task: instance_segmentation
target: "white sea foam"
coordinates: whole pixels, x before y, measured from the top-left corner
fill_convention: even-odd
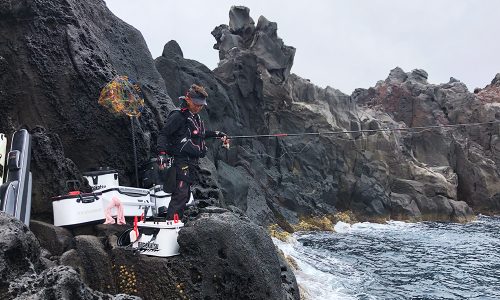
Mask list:
[[[398,230],[403,230],[407,228],[412,228],[416,226],[419,226],[420,223],[410,223],[399,221],[388,221],[385,223],[372,223],[368,222],[356,223],[351,226],[354,232],[355,231],[375,231]]]
[[[335,232],[340,233],[346,233],[350,231],[351,229],[351,225],[349,223],[345,223],[345,222],[340,221],[336,223],[334,227]]]
[[[294,271],[300,290],[307,300],[323,300],[338,299],[342,300],[357,299],[347,294],[345,289],[342,285],[340,280],[333,274],[322,271],[311,263],[315,263],[315,259],[308,258],[302,250],[302,245],[292,237],[288,242],[283,242],[277,239],[273,238],[274,243],[282,250],[285,256],[289,256],[297,262],[299,269]],[[325,258],[322,258],[323,263]],[[335,263],[339,263],[337,260]]]
[[[364,273],[356,268],[356,264],[348,261],[342,261],[334,257],[331,252],[323,250],[313,250],[302,245],[302,243],[297,241],[296,237],[300,235],[301,238],[311,238],[319,235],[326,239],[330,235],[345,234],[349,235],[359,233],[368,232],[400,230],[414,225],[414,224],[397,221],[390,221],[385,224],[371,223],[367,222],[351,224],[339,221],[335,224],[333,233],[327,232],[301,232],[299,235],[295,234],[286,242],[273,238],[274,243],[282,250],[285,256],[289,256],[296,261],[299,269],[294,271],[301,293],[309,300],[315,299],[322,300],[339,299],[343,300],[352,299],[377,299],[365,293],[360,294],[354,291],[346,289],[350,286],[361,286],[369,283],[372,279]]]

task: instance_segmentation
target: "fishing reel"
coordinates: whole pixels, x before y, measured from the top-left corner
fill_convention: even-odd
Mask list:
[[[161,170],[167,169],[171,167],[173,162],[173,158],[169,156],[165,153],[160,153],[157,158],[157,163],[159,167],[160,171]]]

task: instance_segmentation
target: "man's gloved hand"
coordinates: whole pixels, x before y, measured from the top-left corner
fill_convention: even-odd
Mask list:
[[[225,136],[221,137],[221,141],[223,142],[222,147],[227,149],[228,150],[229,150],[230,144],[230,140],[227,136],[226,134]]]

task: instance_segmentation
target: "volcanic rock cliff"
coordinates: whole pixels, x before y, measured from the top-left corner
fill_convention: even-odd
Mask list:
[[[133,174],[133,152],[123,150],[131,148],[130,120],[114,116],[98,105],[96,100],[104,84],[117,74],[125,74],[134,79],[140,79],[148,104],[137,128],[139,159],[143,160],[149,155],[151,132],[157,132],[162,122],[163,112],[174,106],[165,90],[164,82],[156,70],[148,49],[140,32],[117,18],[108,10],[102,1],[89,2],[41,0],[37,1],[3,1],[0,7],[0,80],[1,84],[0,119],[0,131],[10,133],[22,126],[30,128],[36,132],[33,163],[34,201],[33,214],[49,219],[51,214],[50,197],[64,192],[65,181],[75,175],[70,165],[75,164],[82,171],[106,165],[121,171],[123,183],[128,183],[129,175]],[[47,160],[52,160],[51,165],[47,164]]]
[[[448,185],[447,192],[441,192],[435,187],[436,179],[428,177],[435,193],[443,195],[451,199],[465,202],[477,212],[487,213],[497,213],[500,209],[500,184],[499,180],[500,160],[499,123],[476,126],[467,126],[449,127],[437,130],[418,130],[406,131],[402,137],[406,152],[420,169],[445,176]],[[355,101],[365,109],[369,108],[386,112],[395,120],[409,127],[442,126],[452,126],[458,124],[485,123],[500,120],[499,73],[491,83],[483,89],[477,89],[474,94],[470,93],[465,85],[453,77],[448,83],[437,85],[427,83],[427,73],[422,70],[415,70],[406,74],[399,68],[395,68],[385,81],[378,82],[376,86],[367,90],[357,89],[352,96]],[[395,192],[404,187],[400,185],[390,188]],[[414,171],[409,176],[417,176]],[[417,177],[418,181],[423,182]]]
[[[113,15],[102,1],[36,0],[0,3],[0,132],[11,133],[19,127],[29,127],[33,138],[33,220],[31,227],[39,241],[23,225],[1,214],[1,228],[11,230],[1,246],[4,254],[0,257],[1,293],[21,297],[51,297],[55,291],[68,294],[74,299],[111,298],[110,294],[125,292],[146,298],[191,297],[269,299],[298,299],[297,285],[288,265],[276,252],[270,239],[258,225],[277,223],[287,231],[303,217],[334,214],[340,210],[352,211],[359,220],[423,220],[468,221],[478,212],[497,214],[500,210],[499,150],[500,124],[452,128],[414,129],[409,128],[500,120],[500,74],[489,85],[472,93],[456,79],[441,85],[429,84],[424,70],[403,71],[399,67],[392,70],[387,79],[368,89],[358,89],[350,96],[331,87],[321,88],[291,72],[295,51],[278,37],[276,24],[261,16],[255,24],[246,7],[231,7],[228,25],[220,25],[213,30],[220,61],[217,69],[211,70],[199,62],[184,58],[181,48],[174,40],[166,43],[162,55],[153,60],[140,33]],[[116,247],[117,230],[101,226],[69,231],[48,225],[52,215],[50,197],[65,193],[65,180],[79,178],[82,171],[106,165],[119,170],[122,185],[132,184],[134,174],[130,119],[112,115],[97,104],[100,89],[116,75],[127,75],[140,83],[145,96],[146,108],[135,127],[140,162],[154,155],[157,134],[166,116],[178,103],[176,99],[194,82],[204,85],[209,93],[208,106],[203,115],[209,127],[235,135],[294,133],[339,132],[335,134],[279,138],[235,139],[229,152],[214,142],[202,163],[194,193],[196,198],[224,208],[204,208],[191,212],[191,224],[180,232],[181,256],[166,260],[131,256]],[[409,130],[375,131],[382,128],[404,128]]]
[[[225,203],[235,205],[260,224],[277,223],[285,227],[305,216],[332,213],[339,209],[352,211],[361,219],[387,219],[464,221],[472,219],[473,211],[491,213],[499,211],[498,123],[472,127],[354,133],[341,133],[347,131],[418,127],[498,121],[499,113],[498,80],[476,94],[469,93],[465,85],[454,79],[442,85],[428,84],[426,71],[418,70],[406,73],[399,68],[392,70],[388,78],[369,90],[357,89],[350,97],[330,87],[322,89],[290,72],[295,49],[285,45],[278,36],[276,24],[260,16],[256,26],[246,7],[232,7],[229,25],[220,25],[213,30],[220,59],[218,67],[212,72],[199,63],[183,58],[179,45],[174,41],[167,42],[162,56],[155,60],[157,68],[164,79],[167,89],[181,93],[180,86],[188,86],[190,82],[200,82],[212,90],[207,111],[211,125],[236,135],[286,133],[342,132],[337,134],[281,138],[237,139],[229,152],[215,151],[212,156],[222,188]]]

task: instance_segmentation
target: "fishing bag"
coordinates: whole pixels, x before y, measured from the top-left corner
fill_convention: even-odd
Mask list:
[[[171,193],[174,191],[176,184],[176,168],[172,165],[171,161],[167,162],[164,169],[160,171],[160,165],[158,162],[158,158],[152,158],[145,163],[141,165],[140,172],[140,182],[142,188],[151,188],[159,185],[163,186],[163,191],[167,193]]]
[[[139,171],[140,184],[142,188],[151,188],[157,185],[161,185],[164,183],[161,179],[161,170],[159,170],[159,166],[157,162],[157,158],[151,158],[140,166]]]

